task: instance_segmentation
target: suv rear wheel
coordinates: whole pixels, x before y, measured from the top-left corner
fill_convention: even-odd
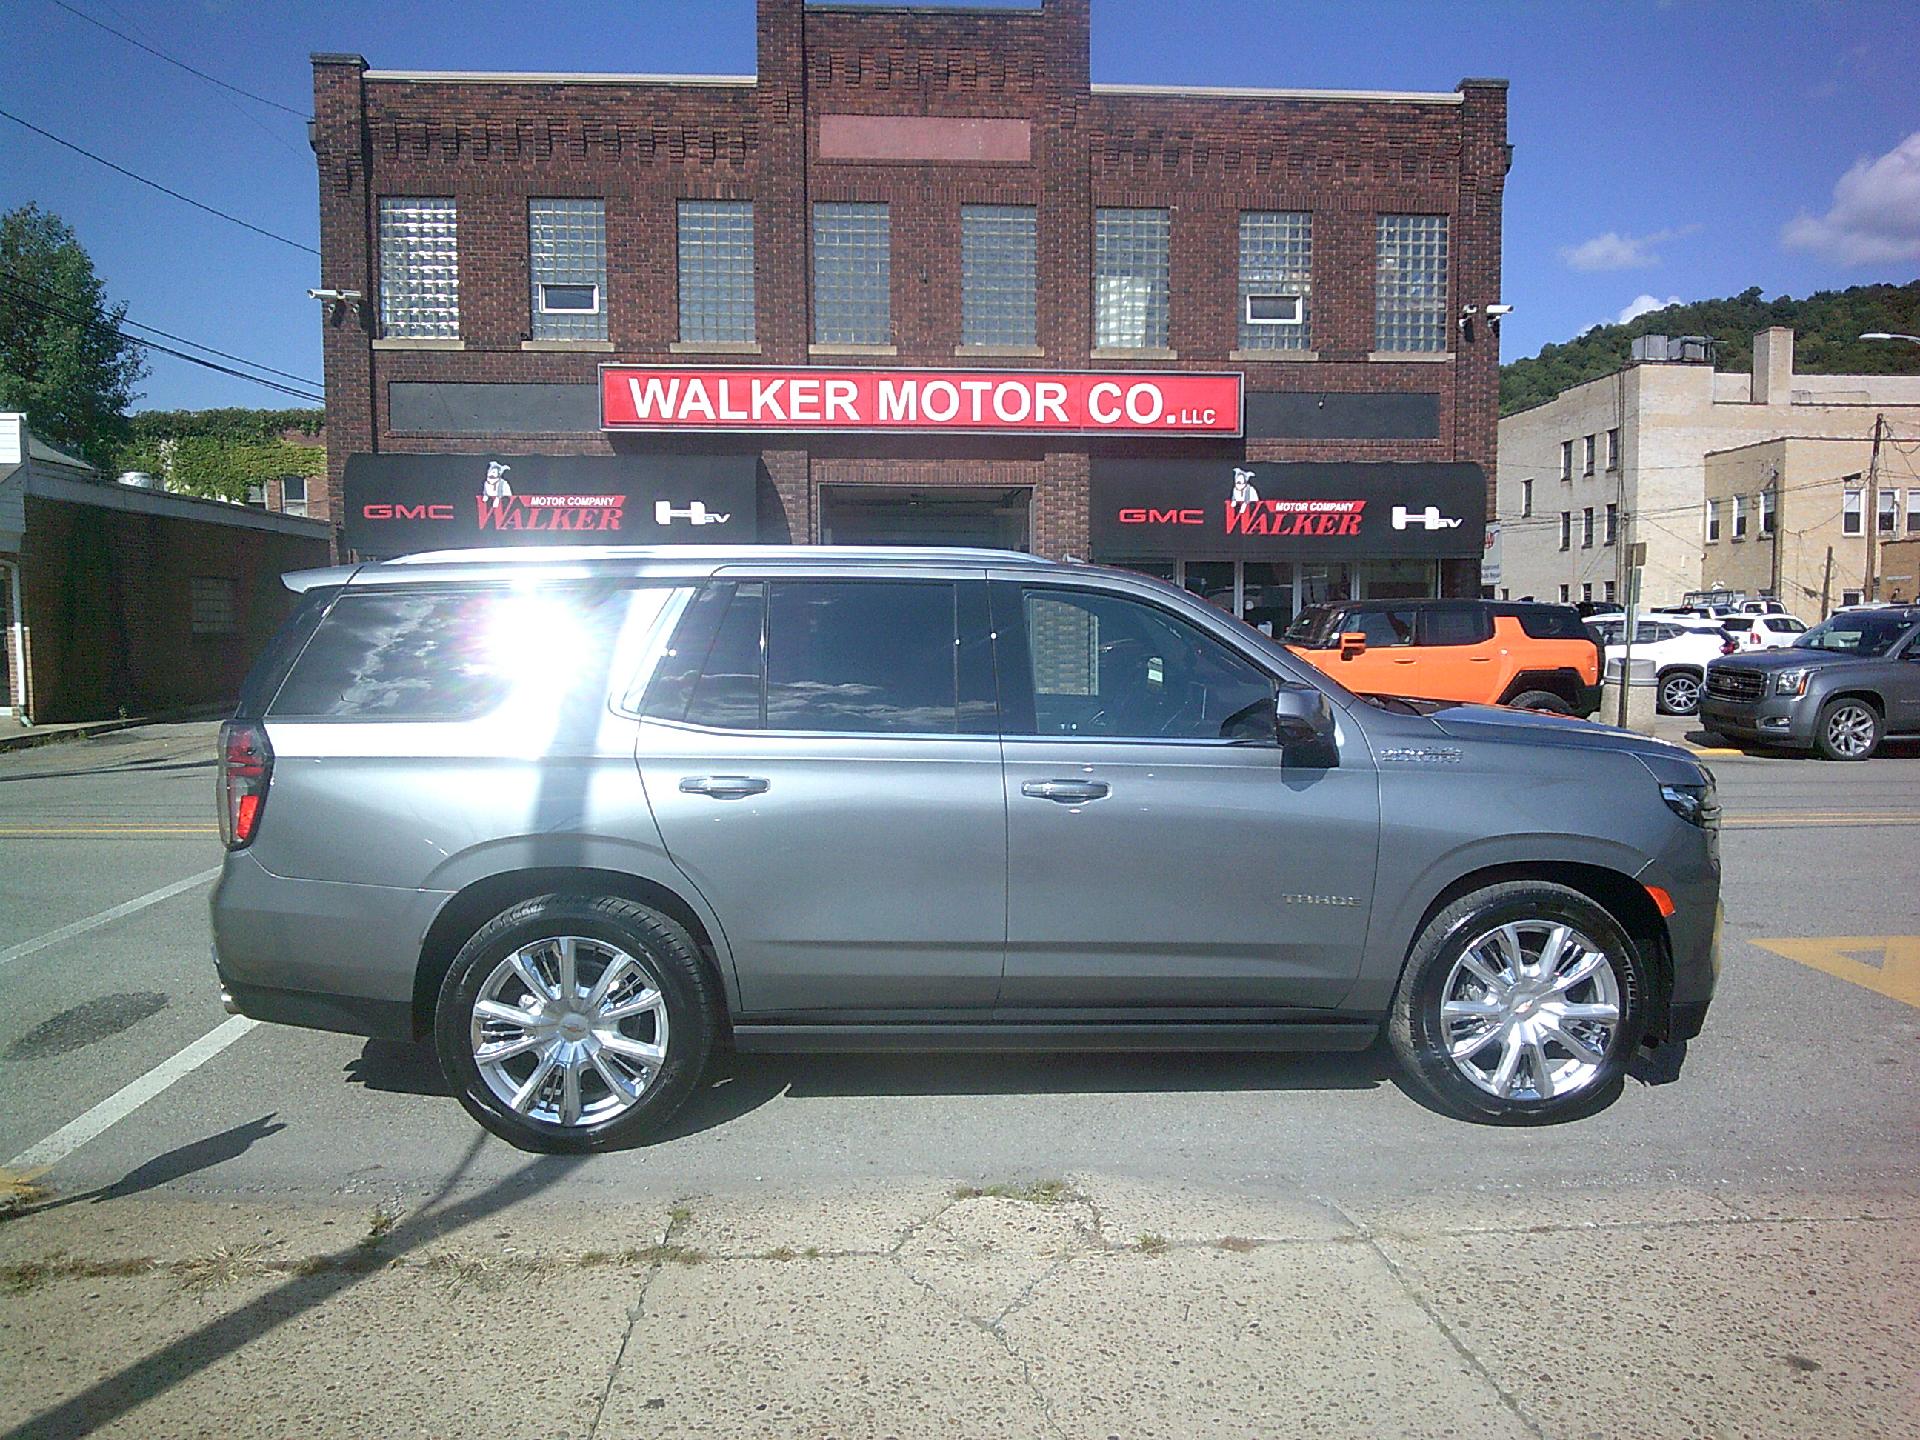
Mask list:
[[[1673,670],[1659,676],[1658,702],[1661,712],[1672,715],[1692,715],[1698,712],[1702,687],[1701,675],[1691,670]]]
[[[1448,1113],[1482,1123],[1532,1125],[1578,1118],[1611,1104],[1622,1086],[1625,1068],[1644,1031],[1645,966],[1629,936],[1608,912],[1580,892],[1549,882],[1518,881],[1496,884],[1463,896],[1433,918],[1416,939],[1389,1017],[1388,1039],[1407,1079],[1420,1094]]]
[[[442,983],[435,1018],[435,1043],[441,1069],[463,1105],[482,1125],[520,1148],[553,1153],[591,1152],[631,1144],[656,1131],[689,1096],[706,1062],[718,1023],[719,1005],[690,935],[673,920],[636,902],[612,897],[546,895],[519,903],[488,922],[464,945]]]

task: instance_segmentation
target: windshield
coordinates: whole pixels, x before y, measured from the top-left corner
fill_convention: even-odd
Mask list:
[[[1874,657],[1886,655],[1911,627],[1912,621],[1904,614],[1857,613],[1837,615],[1799,636],[1793,641],[1793,648],[1809,649]]]
[[[1284,633],[1283,638],[1284,643],[1309,648],[1316,648],[1324,644],[1335,616],[1338,612],[1337,607],[1322,605],[1307,607],[1301,611]]]

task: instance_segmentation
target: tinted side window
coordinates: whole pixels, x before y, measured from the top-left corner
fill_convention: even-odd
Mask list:
[[[267,707],[316,629],[327,604],[337,592],[336,586],[305,593],[249,670],[240,687],[236,717],[259,718],[265,714]]]
[[[912,581],[835,582],[775,581],[768,584],[766,632],[766,724],[772,729],[882,733],[953,733],[957,732],[955,589],[952,583]]]
[[[1490,625],[1487,613],[1476,607],[1457,609],[1431,608],[1422,614],[1422,644],[1428,646],[1465,646],[1478,644],[1490,638]]]
[[[1363,634],[1370,648],[1409,646],[1414,643],[1415,629],[1415,612],[1410,609],[1383,609],[1379,610],[1357,610],[1349,613],[1343,626],[1343,632],[1358,632]]]
[[[693,688],[685,719],[694,724],[735,729],[761,728],[765,725],[763,639],[765,587],[757,583],[736,586]]]
[[[1258,733],[1263,711],[1273,704],[1274,681],[1233,650],[1159,608],[1122,597],[1085,592],[1034,588],[1021,592],[1025,677],[1008,674],[1020,646],[1008,646],[1001,656],[1003,684],[1024,678],[1031,685],[1032,719],[1027,721],[1022,704],[1009,705],[1009,733],[1148,739],[1233,739]]]
[[[497,710],[518,692],[546,697],[546,702],[604,701],[629,591],[604,588],[526,591],[485,590],[344,593],[328,611],[271,704],[273,718],[422,721],[473,719]]]
[[[1558,639],[1584,639],[1588,638],[1577,612],[1570,607],[1541,606],[1524,608],[1517,611],[1524,633],[1533,638]]]

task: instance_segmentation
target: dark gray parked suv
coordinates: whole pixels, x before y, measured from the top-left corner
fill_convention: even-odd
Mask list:
[[[1783,748],[1810,749],[1831,760],[1866,760],[1876,752],[1884,738],[1920,736],[1920,605],[1844,610],[1800,636],[1787,648],[1740,653],[1709,663],[1700,711],[1703,728],[1729,737]]]
[[[1613,1098],[1635,1047],[1700,1031],[1717,976],[1718,812],[1711,776],[1679,747],[1559,717],[1442,703],[1360,700],[1268,638],[1175,587],[1132,574],[984,550],[699,549],[453,553],[290,577],[304,599],[253,675],[223,736],[222,811],[229,852],[212,902],[217,968],[231,1008],[266,1020],[434,1042],[449,1083],[477,1120],[528,1149],[593,1150],[644,1137],[685,1100],[717,1043],[742,1049],[1360,1049],[1384,1026],[1409,1082],[1434,1104],[1472,1120],[1532,1124],[1586,1113]]]

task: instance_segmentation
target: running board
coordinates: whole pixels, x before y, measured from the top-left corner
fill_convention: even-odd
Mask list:
[[[1355,1051],[1367,1048],[1378,1034],[1378,1023],[1363,1021],[1289,1023],[953,1024],[737,1024],[733,1031],[734,1048],[743,1052],[1106,1051]]]

